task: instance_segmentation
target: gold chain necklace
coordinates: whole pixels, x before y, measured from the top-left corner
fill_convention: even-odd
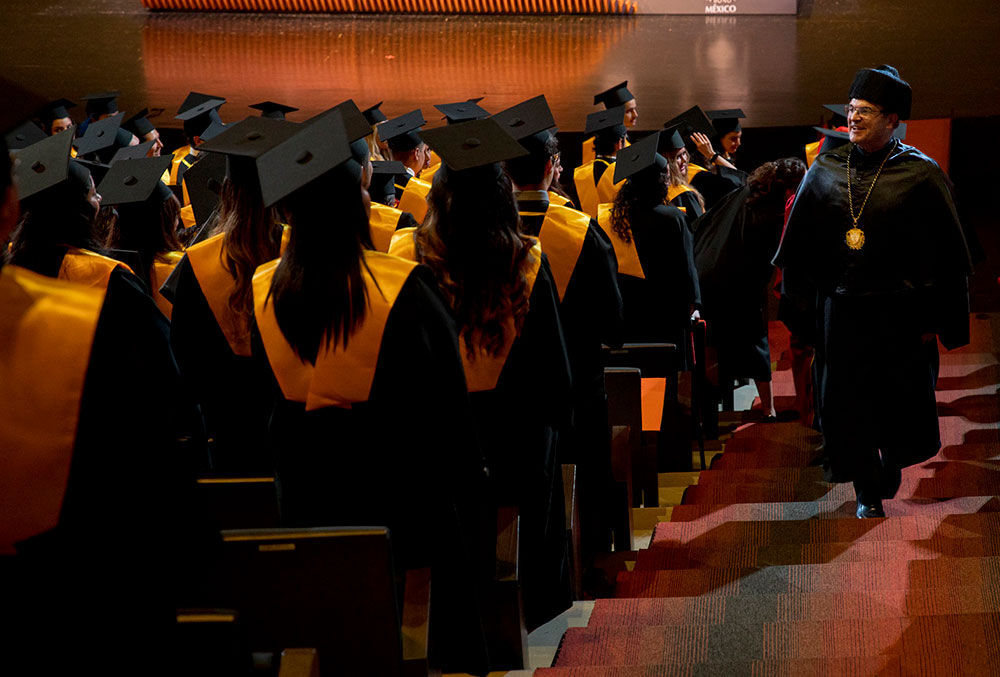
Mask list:
[[[853,193],[851,186],[850,160],[853,152],[853,145],[847,159],[848,194],[850,214],[853,222],[853,227],[846,232],[845,242],[850,249],[859,250],[863,247],[865,240],[864,232],[858,226],[858,222],[874,187],[889,156],[892,152],[892,148],[888,151],[879,168],[866,194],[860,209],[856,215],[854,214],[853,203]],[[892,147],[895,148],[895,140]]]

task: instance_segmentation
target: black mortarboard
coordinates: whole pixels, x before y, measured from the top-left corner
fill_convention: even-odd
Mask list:
[[[705,115],[712,121],[712,125],[717,133],[720,137],[731,132],[735,132],[742,131],[739,120],[746,117],[742,109],[736,109],[725,109],[705,111]]]
[[[305,124],[311,124],[322,118],[332,114],[335,112],[339,114],[355,160],[362,164],[370,158],[370,150],[365,139],[372,131],[372,126],[351,98],[309,119]]]
[[[384,122],[379,129],[379,137],[388,143],[390,149],[400,151],[411,150],[419,146],[422,141],[421,136],[417,133],[425,122],[422,112],[418,109]]]
[[[396,176],[402,176],[407,174],[405,166],[401,162],[395,161],[372,161],[372,176],[369,191],[379,202],[382,202],[382,197],[395,193],[394,180]]]
[[[671,126],[660,131],[659,136],[658,151],[665,152],[677,150],[685,147],[685,143],[680,131],[680,126]]]
[[[183,182],[187,190],[194,215],[196,224],[204,224],[216,208],[220,200],[222,185],[226,177],[227,160],[225,155],[221,153],[203,153],[198,160],[184,173]]]
[[[455,171],[461,171],[489,165],[528,154],[524,147],[516,141],[492,119],[473,120],[428,130],[422,131],[423,141],[437,153],[448,168]]]
[[[178,114],[175,118],[183,121],[187,121],[195,119],[201,116],[215,111],[225,103],[225,99],[212,98],[202,102]]]
[[[555,122],[544,95],[541,95],[515,105],[492,116],[493,120],[497,122],[508,134],[531,152],[542,151],[551,137]]]
[[[349,159],[351,152],[341,112],[334,111],[307,125],[299,125],[292,128],[294,133],[269,150],[257,160],[264,206],[269,207]]]
[[[204,142],[214,138],[226,130],[227,126],[219,121],[213,119],[199,136]]]
[[[624,116],[625,110],[623,106],[617,106],[603,110],[588,114],[586,121],[585,133],[588,135],[599,135],[620,138],[625,136],[627,131],[624,125]]]
[[[823,107],[834,115],[829,124],[834,127],[839,126],[845,126],[847,121],[845,111],[845,104],[824,104]]]
[[[248,107],[261,111],[261,116],[264,117],[284,120],[287,113],[293,112],[300,109],[271,101],[266,101],[251,105]]]
[[[155,126],[147,119],[149,112],[149,108],[144,108],[123,123],[122,128],[126,129],[140,138],[155,130]]]
[[[87,102],[86,107],[86,112],[89,117],[106,114],[115,114],[118,110],[116,98],[120,95],[120,91],[115,90],[111,91],[88,94],[80,98]]]
[[[264,176],[260,159],[266,153],[287,140],[297,132],[302,125],[287,121],[260,117],[248,117],[242,121],[228,126],[223,133],[199,146],[200,151],[223,153],[228,157],[228,177],[233,178],[237,172],[243,177],[252,167],[252,173],[260,182],[263,189]]]
[[[110,164],[113,164],[119,161],[145,158],[155,142],[151,140],[136,145],[119,148],[111,159]]]
[[[15,150],[22,149],[44,140],[47,136],[44,131],[33,122],[27,120],[16,127],[5,135],[4,137],[8,150]],[[73,137],[72,132],[69,136]]]
[[[478,105],[478,103],[483,97],[476,99],[469,99],[462,102],[434,105],[435,108],[442,113],[449,124],[453,124],[465,121],[485,118],[490,116],[489,112]]]
[[[700,108],[696,105],[668,121],[664,125],[665,128],[676,127],[678,131],[686,142],[694,132],[699,132],[711,137],[716,136],[716,131],[711,122]]]
[[[379,123],[388,120],[387,116],[379,109],[384,102],[381,101],[362,112],[362,113],[366,120],[374,127]]]
[[[118,133],[122,120],[122,115],[113,115],[102,120],[93,122],[88,126],[84,135],[76,141],[78,156],[87,156],[115,145],[118,140]]]
[[[17,182],[19,197],[23,200],[59,184],[67,178],[69,173],[70,150],[73,140],[73,134],[55,134],[18,151],[14,174]]]
[[[226,102],[221,98],[211,98],[200,102],[188,108],[174,117],[182,121],[185,134],[190,138],[197,136],[202,137],[205,130],[214,122],[222,123],[217,109]]]
[[[49,123],[59,119],[70,117],[68,109],[76,107],[76,103],[64,98],[62,98],[51,102],[47,105],[39,112],[39,116],[44,122]]]
[[[667,167],[667,160],[657,152],[660,132],[655,132],[619,151],[616,157],[614,179],[615,183],[635,176],[644,170],[654,168],[659,172]]]
[[[849,133],[842,131],[820,127],[812,127],[825,137],[823,144],[823,151],[828,151],[836,148],[849,142]]]
[[[624,81],[594,96],[594,105],[603,104],[608,109],[623,105],[636,97],[627,89],[627,81]]]
[[[212,99],[216,99],[225,101],[225,97],[207,94],[191,91],[186,97],[178,109],[176,115],[179,116],[192,108]]]
[[[110,169],[110,165],[100,162],[87,160],[83,160],[79,158],[73,158],[70,163],[71,169],[74,164],[88,169],[96,187],[102,181]]]
[[[115,162],[97,187],[101,197],[102,205],[118,205],[143,202],[155,194],[162,200],[170,195],[169,189],[162,183],[161,178],[170,167],[172,162],[172,156],[163,156],[159,157],[132,159]],[[158,190],[159,186],[164,187]]]

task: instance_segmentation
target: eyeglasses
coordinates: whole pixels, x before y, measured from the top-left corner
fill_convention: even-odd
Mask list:
[[[869,118],[882,114],[882,111],[872,107],[866,106],[859,106],[857,107],[849,104],[844,106],[844,113],[849,117],[856,113],[863,118]]]

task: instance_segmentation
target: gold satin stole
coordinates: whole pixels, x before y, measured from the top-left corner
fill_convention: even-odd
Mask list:
[[[616,234],[612,227],[611,213],[613,204],[603,204],[599,206],[598,223],[611,240],[618,263],[618,273],[628,275],[642,279],[645,278],[635,245],[634,237],[628,244]]]
[[[133,273],[132,269],[122,262],[85,249],[70,247],[62,261],[58,275],[60,279],[91,287],[106,289],[112,272],[119,267],[124,268],[127,272]]]

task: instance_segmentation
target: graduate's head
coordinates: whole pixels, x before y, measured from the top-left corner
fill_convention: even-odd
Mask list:
[[[783,212],[787,199],[795,193],[805,174],[807,168],[804,162],[796,157],[790,157],[764,163],[752,172],[749,176],[747,182],[750,192],[747,198],[747,207],[756,210],[764,209],[774,212]]]
[[[593,135],[595,154],[603,156],[615,156],[618,151],[625,146],[627,135],[625,123],[625,106],[618,106],[607,110],[589,114],[586,121],[585,133]]]
[[[620,106],[624,108],[623,122],[626,127],[630,128],[634,128],[638,119],[638,112],[636,99],[632,93],[627,88],[628,81],[624,81],[594,96],[594,105],[603,104],[607,110],[613,108]]]
[[[163,146],[159,132],[147,117],[149,113],[149,109],[142,109],[140,112],[130,118],[122,124],[122,127],[132,133],[142,142],[153,142],[147,153],[147,157],[160,157]]]
[[[493,120],[528,151],[528,155],[512,158],[505,162],[505,169],[518,190],[547,190],[555,179],[559,166],[559,148],[555,133],[555,122],[544,96],[541,95],[520,103],[493,116]]]
[[[850,101],[845,110],[850,140],[868,152],[880,149],[890,141],[901,120],[909,119],[911,113],[912,91],[909,84],[900,78],[897,70],[890,65],[882,65],[876,68],[859,70],[849,92]]]
[[[86,113],[89,119],[93,121],[97,121],[105,119],[118,113],[117,98],[121,93],[116,90],[97,93],[88,94],[82,97],[86,104]]]
[[[669,180],[669,162],[658,150],[661,133],[655,132],[621,151],[616,161],[614,179],[615,183],[624,182],[617,194],[612,209],[612,229],[625,242],[631,241],[631,218],[634,213],[651,209],[666,202]]]
[[[176,251],[182,248],[176,234],[180,221],[180,204],[168,186],[162,182],[161,177],[170,167],[172,159],[168,157],[116,161],[99,184],[99,191],[102,197],[102,206],[114,206],[117,216],[109,228],[108,243],[111,247],[136,251],[149,263],[155,254],[169,251]]]
[[[384,140],[387,144],[392,160],[401,162],[415,174],[419,174],[424,168],[428,160],[428,148],[421,135],[421,127],[425,123],[422,112],[418,109],[384,122],[379,127],[379,137]]]

